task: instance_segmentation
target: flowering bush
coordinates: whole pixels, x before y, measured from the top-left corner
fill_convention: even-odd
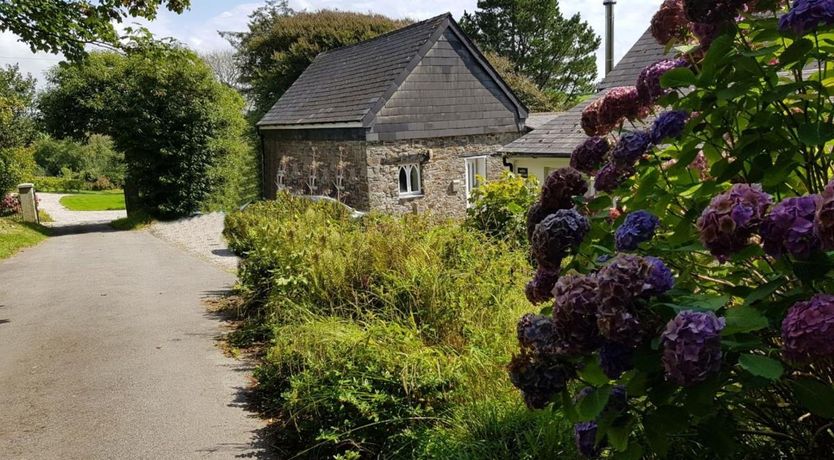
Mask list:
[[[16,194],[6,194],[0,202],[0,216],[7,216],[21,213],[21,206],[19,198]]]
[[[834,124],[834,78],[828,60],[834,49],[834,2],[830,0],[665,0],[652,22],[651,34],[677,55],[646,68],[633,87],[615,88],[587,106],[582,115],[582,128],[592,138],[576,148],[572,164],[584,174],[594,174],[595,196],[572,200],[576,206],[557,217],[534,207],[528,215],[535,224],[532,239],[536,263],[559,276],[539,320],[548,326],[537,330],[549,347],[521,347],[510,373],[528,399],[535,393],[535,407],[549,405],[572,419],[577,450],[587,457],[622,458],[828,458],[834,450],[834,251]],[[519,380],[520,362],[524,369],[548,369],[533,379]],[[625,404],[609,404],[620,385],[628,389]]]

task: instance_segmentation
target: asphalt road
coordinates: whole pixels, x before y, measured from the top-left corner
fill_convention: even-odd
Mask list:
[[[266,457],[259,447],[263,422],[245,410],[245,391],[249,373],[240,363],[224,356],[214,340],[222,331],[222,323],[207,311],[201,299],[230,287],[233,276],[144,232],[113,232],[97,226],[86,233],[57,236],[0,264],[0,459],[101,459],[253,458]]]

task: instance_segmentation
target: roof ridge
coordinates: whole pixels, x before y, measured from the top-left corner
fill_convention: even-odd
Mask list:
[[[322,56],[354,47],[371,43],[384,39],[396,34],[408,31],[414,28],[428,24],[432,22],[444,20],[447,18],[452,18],[452,12],[447,12],[440,15],[404,26],[400,28],[378,35],[372,38],[348,45],[327,50],[320,53],[319,56]]]

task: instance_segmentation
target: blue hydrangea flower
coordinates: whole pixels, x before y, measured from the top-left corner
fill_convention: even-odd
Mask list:
[[[599,357],[599,364],[606,376],[612,379],[618,379],[623,373],[633,369],[633,363],[634,349],[615,342],[607,342],[600,348]]]
[[[764,249],[766,253],[774,257],[780,257],[784,252],[800,259],[807,259],[816,250],[820,247],[820,240],[815,231],[814,224],[816,209],[816,196],[805,196],[786,199],[774,206],[761,225],[760,231],[764,244]]]
[[[576,448],[581,455],[587,458],[594,458],[599,454],[600,450],[596,445],[596,437],[598,426],[596,422],[590,421],[577,423],[574,427],[574,433]]]
[[[651,145],[651,138],[649,133],[645,131],[631,131],[622,135],[612,151],[611,156],[614,162],[619,165],[633,165],[638,162],[643,155],[644,155]]]
[[[687,112],[683,111],[666,111],[657,117],[653,124],[651,132],[652,141],[656,144],[660,144],[664,139],[676,139],[680,137],[686,125],[689,116]]]
[[[656,230],[660,222],[658,218],[647,211],[641,210],[629,214],[626,218],[624,223],[616,230],[615,237],[615,243],[618,251],[635,251],[641,243],[649,241],[653,238]]]
[[[788,13],[782,16],[779,21],[779,29],[783,32],[792,32],[797,35],[805,35],[814,31],[821,25],[829,25],[834,24],[834,0],[796,0]]]
[[[647,283],[650,287],[646,291],[646,295],[661,295],[672,289],[675,284],[675,280],[674,275],[661,259],[649,256],[650,257],[646,257],[651,266],[651,270],[649,273]]]

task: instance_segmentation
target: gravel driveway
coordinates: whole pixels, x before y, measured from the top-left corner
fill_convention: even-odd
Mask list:
[[[44,223],[45,226],[56,227],[74,226],[90,224],[98,224],[107,223],[127,216],[126,211],[71,211],[60,204],[60,199],[68,194],[40,193],[36,194],[40,200],[39,209],[50,215],[54,221],[50,223]]]
[[[171,243],[227,271],[236,271],[239,259],[230,251],[222,233],[224,226],[225,213],[212,213],[170,222],[156,222],[149,228],[152,235]]]

